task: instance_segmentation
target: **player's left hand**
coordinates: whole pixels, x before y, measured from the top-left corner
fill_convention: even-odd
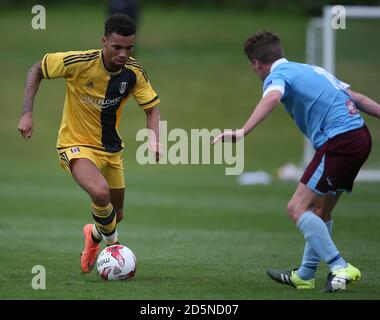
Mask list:
[[[149,151],[153,153],[155,155],[155,159],[157,163],[162,157],[163,155],[163,145],[161,143],[155,142],[150,142],[148,146]]]
[[[235,143],[239,141],[243,138],[244,138],[244,131],[243,129],[239,129],[237,130],[227,130],[220,134],[216,137],[214,139],[211,143],[212,144],[214,144],[220,141],[225,142],[230,142]]]

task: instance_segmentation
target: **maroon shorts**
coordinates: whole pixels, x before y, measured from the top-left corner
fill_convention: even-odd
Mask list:
[[[368,157],[370,153],[372,145],[371,135],[365,124],[363,127],[339,134],[328,140],[321,148],[317,150],[312,160],[306,169],[300,181],[311,189],[319,194],[325,194],[329,192],[334,194],[337,191],[344,191],[351,192],[353,187],[353,183],[361,167]]]

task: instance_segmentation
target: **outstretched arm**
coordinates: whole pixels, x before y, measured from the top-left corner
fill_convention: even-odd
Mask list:
[[[38,90],[39,85],[43,78],[41,66],[41,62],[38,62],[30,68],[27,76],[24,93],[23,111],[18,125],[18,129],[23,137],[24,139],[28,139],[32,136],[33,128],[33,119],[32,115],[34,98]]]
[[[224,132],[219,135],[213,140],[212,145],[221,140],[223,141],[228,139],[230,141],[235,142],[243,137],[253,130],[260,123],[275,109],[276,105],[280,102],[282,95],[280,91],[276,90],[269,92],[266,96],[262,98],[249,118],[242,128],[235,131],[230,131]]]
[[[254,111],[243,127],[244,135],[247,135],[251,131],[267,117],[275,108],[281,100],[282,94],[280,91],[275,90],[270,92],[264,97],[260,101],[257,105]]]
[[[366,96],[362,94],[349,89],[348,88],[348,93],[349,93],[358,109],[370,115],[375,117],[380,118],[380,104]]]
[[[163,149],[162,151],[162,146],[159,142],[160,137],[159,139],[160,113],[159,109],[157,106],[150,108],[145,110],[145,111],[147,118],[147,128],[150,129],[149,136],[149,150],[155,154],[156,161],[159,161],[162,155]]]

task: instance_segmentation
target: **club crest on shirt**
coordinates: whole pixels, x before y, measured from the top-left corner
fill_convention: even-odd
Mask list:
[[[351,115],[354,115],[358,113],[358,110],[354,103],[351,99],[350,99],[346,101],[346,105],[349,111],[350,116]]]
[[[123,94],[126,90],[128,83],[129,82],[121,82],[119,88],[120,95],[121,94]]]

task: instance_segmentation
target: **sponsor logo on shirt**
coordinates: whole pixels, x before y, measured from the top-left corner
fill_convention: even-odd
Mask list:
[[[124,97],[122,96],[121,96],[111,99],[97,98],[86,95],[82,93],[80,95],[80,100],[88,104],[95,105],[103,109],[104,108],[106,108],[117,105],[121,100]]]

